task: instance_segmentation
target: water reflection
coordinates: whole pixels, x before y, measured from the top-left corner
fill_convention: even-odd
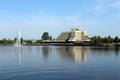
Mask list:
[[[120,48],[118,47],[91,47],[90,50],[92,53],[93,54],[99,54],[103,55],[104,54],[105,55],[109,55],[113,54],[117,56],[119,56],[120,50]],[[103,54],[101,54],[101,53],[102,53]]]
[[[117,57],[118,55],[119,57],[120,49],[119,47],[115,47],[114,49],[114,53]]]
[[[43,58],[43,60],[48,62],[48,58],[49,59],[52,52],[52,47],[50,46],[42,46],[41,49],[42,53],[41,51]]]
[[[18,64],[21,65],[22,63],[22,47],[15,47],[15,52],[16,50],[15,54],[16,53],[18,57]]]
[[[57,50],[60,55],[63,59],[67,59],[71,60],[75,62],[79,62],[82,61],[82,62],[86,61],[87,57],[87,53],[88,49],[87,47],[61,47],[57,48]]]
[[[112,48],[98,47],[83,47],[77,46],[79,47],[71,46],[23,46],[22,48],[10,47],[12,46],[8,47],[1,46],[0,49],[0,80],[24,80],[50,80],[48,79],[55,80],[62,80],[60,79],[67,80],[111,80],[120,80],[120,74],[119,76],[120,70],[120,57],[119,52],[120,54],[120,48],[116,47]],[[82,63],[86,61],[87,60],[86,64]],[[79,62],[77,63],[72,63],[74,62]],[[22,66],[18,66],[18,64],[20,65]],[[44,61],[48,60],[47,61],[47,62]],[[116,57],[117,55],[117,59]]]
[[[43,46],[42,49],[42,54],[44,58],[48,58],[49,56],[49,46]]]
[[[85,62],[87,59],[88,56],[89,58],[88,54],[88,52],[90,56],[92,53],[92,56],[98,55],[105,56],[103,55],[107,56],[111,56],[111,54],[113,54],[118,57],[120,52],[120,48],[116,47],[114,48],[98,47],[85,47],[75,46],[77,47],[73,46],[60,46],[56,47],[52,46],[42,46],[40,47],[23,47],[23,51],[22,50],[22,48],[15,48],[16,53],[18,57],[18,64],[21,65],[22,63],[22,53],[24,54],[23,56],[25,56],[31,54],[31,56],[27,56],[27,59],[29,59],[33,57],[33,56],[42,60],[46,61],[50,61],[51,57],[52,58],[69,61],[76,62]],[[28,54],[25,54],[26,53]]]

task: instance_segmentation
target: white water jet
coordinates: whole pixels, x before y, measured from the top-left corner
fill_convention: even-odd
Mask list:
[[[21,32],[20,30],[17,36],[15,46],[17,47],[21,47],[22,46],[21,39]]]

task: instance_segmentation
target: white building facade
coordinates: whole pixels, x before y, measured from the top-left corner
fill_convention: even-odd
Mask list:
[[[76,42],[85,41],[89,41],[89,39],[87,37],[87,31],[81,31],[78,29],[71,29],[71,31],[66,32],[62,32],[58,37],[56,40],[58,42],[62,42],[71,41]]]

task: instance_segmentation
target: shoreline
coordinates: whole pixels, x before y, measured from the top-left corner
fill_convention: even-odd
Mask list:
[[[92,47],[97,46],[113,47],[120,47],[120,43],[79,43],[67,42],[68,43],[64,42],[43,42],[39,44],[23,44],[23,46],[94,46]],[[0,44],[0,46],[14,46],[14,44]]]

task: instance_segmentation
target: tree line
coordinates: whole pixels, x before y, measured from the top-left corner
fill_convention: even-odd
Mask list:
[[[114,37],[114,38],[110,36],[106,37],[94,36],[90,38],[91,43],[92,42],[99,43],[120,43],[120,38],[118,36]]]
[[[2,38],[4,39],[0,40],[0,44],[14,44],[14,40],[9,40],[11,39]]]
[[[90,42],[99,43],[120,43],[120,38],[117,36],[113,38],[114,37],[109,36],[105,37],[98,36],[94,36],[90,38],[89,36]],[[38,44],[42,42],[43,41],[50,41],[54,40],[51,35],[47,32],[44,32],[39,40],[34,40],[36,41],[30,40],[24,40],[22,37],[21,40],[22,45],[23,43],[30,44]],[[18,38],[14,38],[14,40],[12,40],[4,38],[5,39],[0,40],[0,44],[15,44],[15,43],[17,39]]]
[[[23,43],[30,44],[38,44],[45,40],[47,41],[48,40],[52,40],[52,36],[51,35],[50,36],[48,32],[44,32],[42,35],[41,39],[33,41],[32,39],[26,40],[25,41],[22,37],[21,40],[21,44],[25,44]],[[14,39],[14,40],[4,38],[0,40],[0,44],[15,44],[17,40],[16,36]]]

